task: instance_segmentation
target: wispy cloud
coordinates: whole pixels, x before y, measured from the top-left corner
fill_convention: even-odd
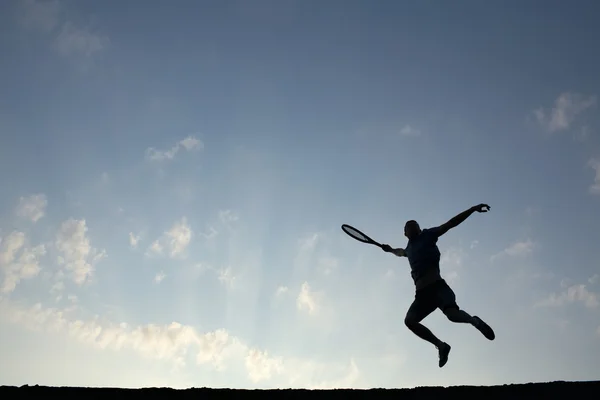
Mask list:
[[[88,27],[79,27],[70,22],[65,22],[55,40],[55,46],[60,53],[66,56],[74,56],[72,55],[89,57],[96,53],[108,48],[110,41],[107,36],[91,32]]]
[[[575,139],[581,142],[584,142],[590,137],[592,129],[587,125],[583,125],[575,135]]]
[[[26,218],[30,220],[35,223],[42,218],[45,214],[46,208],[48,203],[47,198],[45,194],[36,194],[26,197],[20,197],[19,203],[17,207],[16,214],[20,217]]]
[[[159,283],[160,283],[165,279],[167,275],[163,272],[165,271],[161,271],[157,273],[154,278],[154,282],[158,284]]]
[[[171,258],[182,257],[192,238],[193,232],[185,217],[182,217],[180,220],[175,222],[169,230],[164,232],[161,236],[152,243],[148,249],[148,252],[161,255],[166,247],[168,254]]]
[[[26,28],[32,30],[37,30],[46,33],[53,31],[59,24],[59,20],[61,12],[61,3],[57,0],[46,1],[26,0],[19,0],[19,14],[21,24]]]
[[[167,150],[158,150],[154,148],[150,147],[146,149],[146,159],[152,161],[161,161],[170,160],[174,159],[177,154],[183,149],[187,151],[201,150],[204,148],[204,144],[198,139],[192,136],[189,136],[177,142],[174,146]]]
[[[218,214],[219,218],[220,221],[224,224],[229,224],[233,222],[235,222],[239,220],[239,216],[234,212],[231,210],[220,210]]]
[[[289,288],[286,286],[280,286],[276,289],[275,294],[278,297],[282,296],[287,293],[289,292]]]
[[[542,107],[535,110],[534,115],[538,123],[546,130],[551,133],[562,131],[570,129],[578,116],[587,110],[596,106],[597,100],[596,95],[587,96],[578,93],[566,92],[559,95],[554,103],[554,107],[548,112]]]
[[[284,371],[284,359],[281,357],[270,357],[268,352],[253,348],[248,351],[248,353],[245,358],[245,364],[250,380],[255,383],[269,379],[274,375],[281,375]]]
[[[320,294],[312,290],[308,282],[304,282],[301,286],[300,291],[297,297],[296,301],[297,309],[301,311],[305,311],[309,314],[312,315],[316,314],[319,310],[320,306],[319,302]]]
[[[590,193],[597,195],[600,195],[600,159],[593,158],[589,160],[587,165],[595,171],[595,174],[593,182],[590,186],[589,189]]]
[[[138,235],[136,235],[132,232],[130,232],[129,235],[129,241],[130,245],[132,248],[136,248],[140,240],[140,236]]]
[[[73,281],[78,285],[82,285],[92,277],[96,264],[107,256],[106,251],[93,248],[87,235],[88,228],[85,219],[78,220],[71,218],[63,222],[56,236],[55,247],[61,254],[57,260],[59,265],[63,265],[67,273],[71,275]]]
[[[421,131],[418,129],[417,129],[410,125],[406,125],[400,129],[400,135],[405,136],[419,136],[421,135]]]
[[[560,293],[553,293],[548,297],[540,301],[535,304],[536,307],[554,307],[563,306],[570,303],[580,302],[589,308],[594,308],[599,306],[600,302],[597,294],[588,290],[585,284],[577,284],[570,286]]]
[[[451,284],[454,284],[458,282],[460,276],[460,272],[463,268],[464,262],[467,256],[465,252],[462,248],[458,247],[452,247],[444,251],[440,260],[440,265],[444,270],[445,279]]]
[[[234,274],[232,268],[230,267],[225,267],[227,268],[222,268],[218,270],[217,271],[219,283],[220,281],[226,288],[231,289],[233,288],[237,278]]]
[[[535,244],[531,239],[527,239],[527,240],[514,243],[502,251],[498,253],[491,256],[490,259],[492,262],[502,257],[506,256],[515,257],[520,256],[524,256],[529,254],[533,251]]]
[[[110,40],[108,36],[97,32],[93,32],[90,26],[84,26],[65,18],[64,3],[57,0],[50,1],[32,0],[21,0],[19,5],[20,19],[23,26],[27,29],[41,32],[52,38],[52,46],[56,49],[59,54],[66,56],[75,56],[88,58],[95,54],[108,48],[110,44]]]
[[[270,354],[265,350],[250,346],[240,338],[232,335],[225,328],[202,332],[192,326],[174,322],[165,325],[149,324],[133,326],[126,323],[112,321],[107,318],[86,319],[81,316],[84,311],[82,307],[73,303],[67,308],[46,308],[40,302],[28,308],[15,304],[5,299],[0,299],[0,317],[4,320],[34,331],[57,334],[63,334],[80,343],[99,350],[130,350],[147,359],[166,361],[175,367],[185,367],[188,363],[188,355],[193,354],[192,361],[198,365],[212,365],[216,371],[225,371],[234,364],[244,365],[248,379],[255,383],[267,383],[277,378],[287,387],[328,388],[352,385],[359,377],[359,370],[354,360],[350,360],[350,368],[345,368],[342,364],[284,357]]]
[[[1,293],[10,293],[15,290],[16,286],[21,280],[34,278],[38,275],[41,269],[40,264],[40,258],[46,254],[46,247],[42,244],[31,248],[26,246],[26,235],[22,232],[14,231],[4,238],[0,238],[0,268],[4,277],[0,290]]]
[[[328,255],[321,255],[317,260],[317,268],[325,275],[330,275],[334,273],[337,269],[339,265],[339,261],[338,258]]]

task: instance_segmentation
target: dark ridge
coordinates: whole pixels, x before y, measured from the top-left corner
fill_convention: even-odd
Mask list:
[[[463,400],[468,399],[490,400],[499,399],[505,400],[526,399],[573,399],[600,398],[600,381],[589,381],[573,382],[557,381],[545,383],[511,384],[492,386],[419,387],[408,389],[366,389],[362,390],[345,389],[323,390],[290,389],[268,390],[248,390],[197,388],[185,389],[157,388],[130,389],[106,388],[55,387],[39,386],[0,386],[0,399],[4,400],[28,397],[46,399],[53,397],[63,400],[70,398],[77,399],[102,398],[119,399],[124,398],[149,400],[153,399],[193,399],[197,400],[233,398],[237,399],[250,398],[273,399],[316,399],[356,399],[373,398],[401,400],[424,399],[449,399],[453,397]]]

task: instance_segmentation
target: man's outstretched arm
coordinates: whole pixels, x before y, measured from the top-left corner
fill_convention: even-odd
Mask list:
[[[438,234],[440,236],[447,232],[449,230],[457,226],[463,222],[475,211],[480,212],[486,212],[490,209],[489,205],[485,204],[479,204],[468,209],[464,211],[452,218],[448,221],[437,228]]]
[[[390,246],[386,244],[384,244],[383,246],[382,244],[382,249],[387,252],[391,253],[399,257],[407,256],[406,255],[405,250],[402,248],[393,248]]]

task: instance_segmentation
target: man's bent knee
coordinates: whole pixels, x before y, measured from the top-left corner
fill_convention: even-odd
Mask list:
[[[456,313],[460,308],[457,304],[453,303],[455,304],[450,304],[443,307],[442,312],[446,315],[451,314],[451,315]]]
[[[420,322],[415,316],[411,314],[407,314],[404,320],[405,325],[410,329],[416,325]]]
[[[471,321],[471,316],[463,310],[462,310],[457,306],[450,306],[443,310],[444,313],[449,320],[453,322],[462,323],[466,323]]]

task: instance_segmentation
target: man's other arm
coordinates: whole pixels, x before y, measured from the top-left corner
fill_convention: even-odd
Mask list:
[[[449,230],[457,226],[463,222],[475,211],[480,212],[486,212],[491,208],[485,204],[479,204],[468,209],[455,216],[445,223],[436,228],[432,228],[434,229],[438,236],[441,236]]]

